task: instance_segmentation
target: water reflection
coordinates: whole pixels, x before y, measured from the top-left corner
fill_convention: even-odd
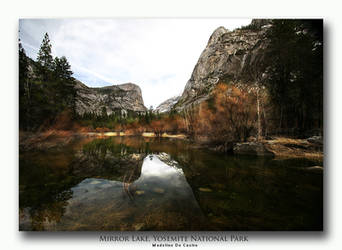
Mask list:
[[[318,230],[322,228],[323,195],[322,172],[308,170],[313,163],[305,161],[280,161],[264,158],[250,158],[219,155],[208,151],[193,148],[189,143],[177,140],[165,140],[128,137],[115,137],[117,138],[86,140],[59,151],[37,152],[20,152],[19,201],[20,230],[194,230]]]
[[[123,178],[124,182],[120,181],[97,178],[86,178],[70,189],[72,197],[68,196],[62,207],[62,212],[58,214],[58,218],[51,218],[51,216],[45,216],[44,212],[53,213],[53,211],[48,209],[40,209],[41,213],[28,215],[30,209],[26,208],[21,210],[21,223],[22,229],[30,229],[28,218],[31,217],[32,222],[31,229],[40,230],[153,230],[157,228],[161,230],[180,230],[184,228],[195,229],[203,227],[204,219],[200,209],[196,201],[191,188],[187,182],[183,172],[177,162],[172,160],[170,155],[165,153],[148,155],[143,159],[140,176],[135,180],[130,182],[132,176],[126,175]],[[129,159],[141,160],[141,155],[137,154],[128,156],[124,154]],[[197,220],[193,220],[195,216]]]
[[[59,230],[151,230],[155,228],[161,229],[176,230],[186,227],[191,228],[198,228],[199,224],[192,221],[194,216],[200,219],[201,212],[192,192],[191,188],[186,181],[183,171],[175,166],[169,166],[165,162],[161,161],[158,155],[147,155],[143,161],[140,177],[133,182],[127,184],[122,182],[103,179],[92,178],[88,178],[84,180],[76,186],[72,188],[73,196],[68,202],[65,214],[58,225],[52,229]],[[162,157],[170,157],[163,153]]]

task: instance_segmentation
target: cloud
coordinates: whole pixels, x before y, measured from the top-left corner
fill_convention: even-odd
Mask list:
[[[89,86],[102,86],[130,82],[138,84],[142,90],[145,106],[156,106],[168,98],[181,94],[187,81],[190,77],[194,67],[210,36],[217,27],[223,26],[231,30],[250,23],[251,19],[21,19],[20,24],[20,36],[24,47],[30,57],[35,58],[45,32],[49,33],[52,46],[52,52],[54,56],[66,56],[70,63],[75,77]]]

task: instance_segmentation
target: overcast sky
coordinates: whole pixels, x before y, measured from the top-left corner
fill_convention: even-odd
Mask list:
[[[21,19],[19,23],[19,35],[27,55],[35,59],[45,32],[49,34],[51,40],[53,56],[66,56],[74,73],[74,77],[91,87],[98,87],[131,82],[140,86],[146,108],[152,105],[154,108],[162,102],[171,97],[181,94],[201,53],[205,47],[211,34],[217,27],[222,26],[230,30],[250,23],[252,19]]]

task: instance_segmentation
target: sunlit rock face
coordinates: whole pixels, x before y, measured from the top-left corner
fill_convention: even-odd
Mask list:
[[[147,110],[144,104],[140,87],[133,83],[129,83],[118,85],[109,86],[100,88],[92,88],[88,87],[79,81],[76,81],[76,97],[75,101],[76,109],[77,114],[82,115],[86,113],[93,113],[97,115],[101,115],[105,109],[108,116],[114,113],[119,115],[126,116],[129,112],[138,113],[145,113]]]
[[[222,27],[216,29],[211,36],[206,47],[202,53],[196,65],[190,78],[186,84],[184,91],[175,107],[179,111],[189,106],[198,104],[207,99],[215,86],[221,81],[228,82],[226,83],[241,81],[245,83],[253,81],[252,76],[253,71],[263,59],[264,50],[266,49],[267,41],[264,34],[270,25],[270,20],[262,20],[252,20],[253,28],[247,29],[238,29],[230,31]]]
[[[178,101],[180,98],[180,96],[176,96],[168,99],[157,106],[157,107],[154,111],[154,113],[166,113],[171,111],[171,110]]]

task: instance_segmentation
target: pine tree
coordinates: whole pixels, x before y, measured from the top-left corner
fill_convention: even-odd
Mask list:
[[[267,86],[273,102],[278,109],[279,119],[279,128],[287,130],[294,128],[301,133],[316,126],[322,126],[323,84],[323,58],[322,21],[306,20],[274,20],[272,26],[267,35],[270,42],[265,59],[268,63],[268,81]]]
[[[55,91],[60,94],[60,101],[69,108],[72,109],[73,115],[75,115],[75,105],[74,100],[76,93],[75,89],[74,88],[74,83],[75,85],[74,79],[72,76],[73,72],[70,69],[71,67],[65,56],[60,57],[62,58],[55,57],[53,67],[53,77],[52,81],[50,81],[57,85],[55,85]]]
[[[69,69],[71,69],[71,67],[65,56],[63,56],[60,58],[56,57],[54,60],[54,70],[53,68],[55,78],[59,80],[69,81],[72,80],[72,76],[73,72]]]
[[[52,70],[53,64],[53,58],[51,54],[51,46],[49,37],[47,32],[45,35],[41,45],[40,49],[38,53],[37,61],[44,67],[45,67],[50,70]]]
[[[29,114],[30,100],[31,84],[28,78],[28,59],[26,55],[25,51],[21,44],[20,39],[19,40],[19,112],[20,126],[22,129],[26,129],[28,124],[28,116]]]
[[[37,58],[37,62],[39,63],[38,72],[36,73],[41,76],[43,80],[48,80],[50,77],[52,69],[53,71],[54,63],[53,58],[51,54],[51,47],[50,40],[47,32],[45,35],[39,50]]]
[[[26,54],[24,49],[21,44],[21,42],[19,39],[19,82],[20,86],[24,84],[24,82],[26,82],[28,75],[28,62]]]

